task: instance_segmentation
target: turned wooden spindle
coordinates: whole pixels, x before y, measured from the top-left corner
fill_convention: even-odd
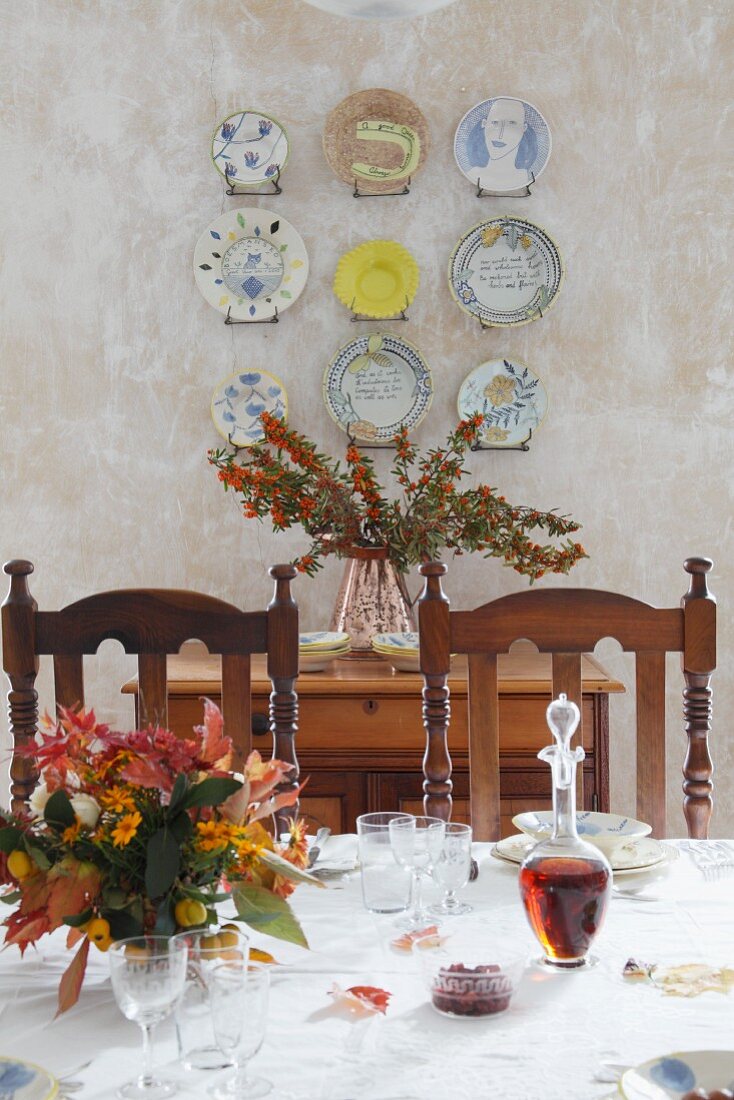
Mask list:
[[[292,564],[280,564],[269,568],[269,574],[274,580],[274,596],[267,608],[268,622],[268,648],[267,667],[272,686],[270,698],[270,725],[273,736],[273,756],[292,765],[292,769],[279,786],[278,790],[287,791],[298,786],[299,770],[295,744],[298,715],[298,698],[294,687],[298,674],[298,607],[292,595],[290,582],[298,573]],[[277,814],[276,832],[285,831],[288,818],[298,816],[298,803]],[[275,645],[270,644],[271,637],[277,640]]]
[[[449,601],[443,592],[441,579],[447,572],[446,564],[431,561],[420,566],[420,573],[425,579],[425,585],[418,602],[421,671],[424,679],[423,698],[423,722],[426,733],[426,746],[423,762],[424,811],[426,815],[438,817],[446,821],[450,821],[452,805],[452,767],[447,738],[450,719],[450,690],[448,684],[450,668],[450,638]]]
[[[12,560],[4,565],[4,572],[10,576],[9,592],[2,606],[3,666],[12,687],[8,695],[9,726],[13,744],[13,754],[10,767],[11,789],[11,811],[18,814],[23,810],[38,781],[38,772],[33,758],[19,755],[17,750],[23,748],[34,741],[37,729],[38,713],[38,697],[35,686],[39,665],[35,650],[35,617],[37,605],[30,593],[27,578],[34,570],[32,563],[25,560]]]
[[[708,558],[695,557],[685,560],[684,568],[690,575],[689,589],[681,601],[684,617],[684,650],[680,659],[686,686],[683,692],[683,713],[688,746],[683,768],[684,812],[690,837],[702,839],[707,838],[713,805],[712,761],[709,752],[708,738],[712,725],[712,703],[711,676],[716,666],[716,645],[715,641],[716,601],[708,589],[706,577],[714,563]]]

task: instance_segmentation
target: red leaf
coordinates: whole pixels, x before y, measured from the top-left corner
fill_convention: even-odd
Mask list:
[[[39,938],[50,930],[48,917],[44,909],[40,909],[33,912],[25,914],[18,910],[11,914],[5,922],[7,929],[5,940],[5,945],[15,944],[19,946],[22,955],[29,944],[35,943]]]
[[[376,1012],[385,1014],[391,993],[380,988],[368,986],[355,986],[345,990],[334,983],[329,993],[334,999],[336,1003],[341,1003],[351,1014],[362,1014]]]
[[[171,791],[173,782],[168,771],[153,760],[138,757],[123,768],[120,774],[123,779],[141,787],[160,790]]]
[[[47,907],[48,915],[52,930],[62,924],[65,917],[77,915],[85,910],[96,899],[100,884],[100,872],[93,864],[80,862],[72,857],[66,857],[52,868],[48,873],[48,880],[52,885]]]
[[[199,733],[202,737],[200,757],[204,762],[212,764],[223,762],[230,756],[232,749],[232,740],[223,734],[223,718],[220,710],[210,699],[204,698],[204,726],[195,727],[195,732]]]
[[[77,1002],[85,974],[90,943],[89,939],[85,937],[84,942],[63,975],[59,987],[57,1016],[66,1011]]]

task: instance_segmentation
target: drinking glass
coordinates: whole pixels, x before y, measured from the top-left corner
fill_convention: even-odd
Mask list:
[[[137,1078],[118,1089],[117,1096],[127,1100],[156,1100],[174,1095],[178,1091],[176,1083],[154,1077],[152,1062],[152,1032],[154,1027],[169,1014],[184,988],[188,955],[188,946],[175,938],[151,935],[126,939],[113,944],[109,950],[109,957],[113,992],[119,1008],[126,1018],[137,1023],[143,1031],[143,1071]]]
[[[377,913],[403,913],[410,905],[411,876],[406,867],[398,864],[392,851],[389,827],[393,820],[413,821],[411,815],[393,812],[375,812],[362,815],[357,818],[357,826],[363,900],[366,910]]]
[[[207,929],[180,933],[175,937],[188,945],[187,979],[182,995],[175,1005],[174,1012],[180,1062],[186,1070],[218,1070],[232,1065],[222,1053],[214,1034],[208,978],[211,971],[224,961],[247,962],[249,955],[249,937],[238,928],[229,926],[223,927],[212,926]]]
[[[412,872],[412,910],[404,919],[397,922],[399,926],[414,929],[424,927],[429,916],[421,903],[422,877],[430,874],[441,852],[445,829],[445,821],[426,815],[396,819],[390,822],[389,827],[391,848],[395,859],[399,864]]]
[[[440,852],[433,866],[432,874],[434,881],[444,889],[444,895],[440,902],[429,907],[429,912],[434,915],[443,916],[461,915],[472,911],[472,906],[459,900],[456,896],[456,891],[465,887],[469,881],[471,866],[472,829],[469,825],[451,822],[446,824],[443,842]]]
[[[247,1070],[248,1061],[258,1052],[265,1038],[270,975],[267,966],[237,961],[219,963],[208,974],[214,1032],[222,1054],[235,1065],[235,1074],[224,1082],[211,1088],[208,1094],[216,1100],[250,1100],[267,1095],[272,1089],[271,1082],[263,1078],[249,1076]]]

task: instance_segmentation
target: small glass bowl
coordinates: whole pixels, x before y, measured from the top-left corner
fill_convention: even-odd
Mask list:
[[[524,966],[524,959],[495,947],[490,943],[486,928],[470,932],[466,928],[447,936],[439,947],[426,946],[419,939],[414,945],[412,951],[434,1010],[444,1016],[456,1019],[490,1019],[507,1011],[519,984]]]

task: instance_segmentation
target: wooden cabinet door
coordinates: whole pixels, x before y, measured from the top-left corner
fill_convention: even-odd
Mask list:
[[[308,776],[308,782],[301,795],[299,814],[307,820],[308,833],[314,833],[320,826],[328,826],[334,834],[356,832],[356,817],[367,810],[367,786],[365,773],[315,771],[301,762],[301,778]]]

